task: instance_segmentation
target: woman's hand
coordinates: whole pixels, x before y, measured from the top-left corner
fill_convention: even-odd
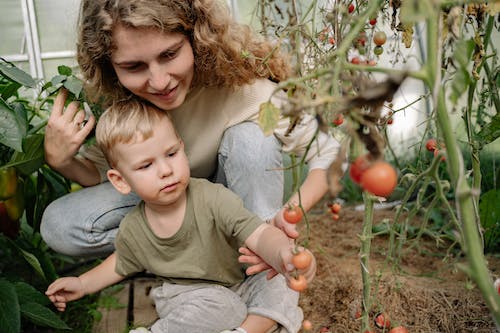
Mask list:
[[[67,96],[67,90],[61,89],[56,97],[53,108],[46,127],[44,144],[46,161],[53,169],[63,172],[72,162],[79,149],[95,124],[95,118],[91,115],[85,123],[85,111],[78,109],[78,102],[71,102],[64,111],[64,106]]]

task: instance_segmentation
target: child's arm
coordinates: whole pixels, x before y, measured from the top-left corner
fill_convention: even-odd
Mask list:
[[[102,289],[118,282],[125,278],[115,272],[116,258],[116,254],[113,253],[99,265],[78,277],[67,277],[59,278],[50,285],[45,293],[59,311],[64,311],[66,307],[66,303],[72,301],[79,299],[88,294],[94,293]]]
[[[293,250],[295,246],[294,242],[287,237],[282,231],[275,227],[267,224],[262,224],[249,236],[245,242],[246,246],[279,273],[283,274],[288,279],[291,271],[295,269],[292,264]],[[316,270],[316,265],[314,257],[311,252],[307,250],[313,259],[311,265],[304,269],[298,271],[298,273],[306,277],[307,282],[311,282],[314,277]]]

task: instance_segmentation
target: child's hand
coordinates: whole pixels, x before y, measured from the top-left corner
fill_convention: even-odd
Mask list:
[[[79,299],[85,295],[84,287],[81,281],[78,277],[66,277],[55,280],[48,288],[45,293],[57,309],[59,311],[63,312],[66,308],[66,303],[75,300]]]
[[[284,261],[285,267],[287,267],[287,274],[285,274],[288,284],[290,288],[300,292],[304,290],[313,280],[315,276],[317,267],[315,257],[309,250],[302,247],[297,247],[293,250],[293,254],[282,258],[289,261]]]

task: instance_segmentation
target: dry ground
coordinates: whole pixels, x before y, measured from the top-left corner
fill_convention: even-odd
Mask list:
[[[461,271],[457,269],[455,263],[464,258],[444,258],[447,248],[443,247],[438,248],[435,241],[429,238],[422,239],[417,242],[407,241],[405,248],[412,244],[417,245],[402,258],[398,273],[385,260],[389,242],[387,236],[377,236],[372,240],[370,263],[373,303],[372,314],[377,311],[384,311],[393,323],[404,325],[412,333],[423,333],[496,332],[488,311],[478,291]],[[308,246],[316,256],[318,263],[318,273],[316,279],[301,296],[300,303],[304,311],[304,316],[313,323],[313,333],[319,332],[321,327],[329,327],[331,333],[360,332],[360,319],[356,320],[356,312],[360,309],[361,291],[361,271],[359,257],[360,235],[364,213],[351,207],[343,207],[338,221],[333,221],[326,202],[321,202],[308,216],[310,228]],[[374,224],[380,223],[385,218],[393,218],[395,209],[375,211]],[[490,268],[494,275],[500,275],[500,263],[498,258],[488,258]],[[306,232],[305,223],[301,223],[301,241],[305,239]]]

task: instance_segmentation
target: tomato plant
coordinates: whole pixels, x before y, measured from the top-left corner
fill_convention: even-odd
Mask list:
[[[293,290],[300,292],[304,291],[307,287],[307,281],[304,275],[299,275],[296,277],[291,277],[289,281],[289,287]]]
[[[304,269],[308,268],[311,265],[312,259],[311,255],[306,251],[304,250],[293,255],[292,259],[292,263],[296,269]]]
[[[383,161],[379,161],[374,163],[367,169],[362,173],[360,183],[361,187],[366,191],[378,196],[383,197],[389,196],[397,185],[397,174],[395,169],[388,163]]]
[[[302,210],[299,206],[295,205],[287,205],[284,210],[283,212],[283,216],[286,222],[293,224],[296,224],[302,220],[303,214]]]

